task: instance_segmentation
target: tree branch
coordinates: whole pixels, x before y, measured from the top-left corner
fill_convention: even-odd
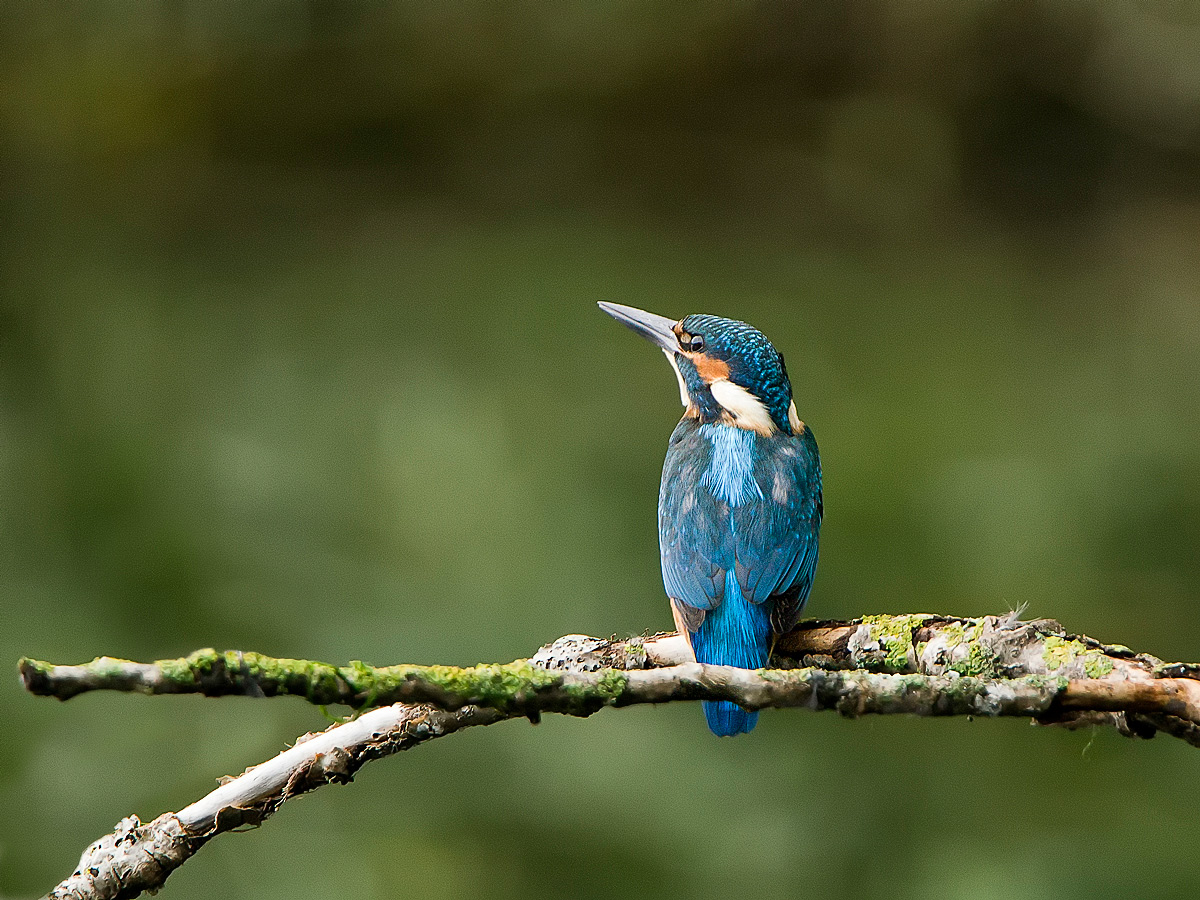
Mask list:
[[[118,900],[161,888],[169,875],[216,835],[244,826],[260,824],[286,800],[329,783],[349,783],[362,764],[474,725],[490,725],[507,717],[491,709],[471,708],[451,713],[429,707],[396,705],[375,709],[351,721],[332,726],[323,733],[306,735],[273,759],[249,769],[178,812],[167,812],[145,825],[134,815],[119,821],[114,831],[87,847],[75,871],[42,900]]]
[[[199,651],[186,658],[145,664],[102,658],[81,666],[60,666],[23,658],[19,670],[28,690],[63,700],[89,690],[265,696],[292,694],[314,702],[379,707],[351,721],[300,739],[293,747],[225,784],[194,804],[145,824],[131,816],[86,850],[76,871],[47,896],[51,898],[128,898],[161,886],[169,874],[215,835],[243,825],[261,823],[288,798],[328,783],[346,783],[362,764],[464,728],[522,716],[536,721],[543,711],[586,716],[604,707],[683,700],[733,700],[748,708],[797,707],[835,709],[847,716],[878,714],[1031,716],[1043,724],[1110,724],[1129,736],[1151,737],[1158,729],[1200,747],[1200,666],[1164,663],[1153,657],[1067,633],[1053,621],[1020,622],[1015,615],[972,619],[928,615],[874,616],[848,622],[805,621],[777,643],[772,669],[757,671],[697,664],[678,634],[608,641],[573,634],[544,647],[530,660],[472,667],[331,665],[303,660],[281,660],[250,653]]]

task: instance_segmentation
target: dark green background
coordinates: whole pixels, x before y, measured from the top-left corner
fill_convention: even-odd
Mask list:
[[[513,659],[566,632],[628,635],[670,626],[658,572],[654,508],[662,453],[679,409],[674,379],[659,355],[594,308],[604,298],[671,315],[715,311],[758,324],[786,354],[800,412],[821,441],[827,515],[811,612],[824,618],[887,612],[1001,613],[1014,606],[1169,659],[1200,659],[1200,126],[1200,15],[1190,3],[881,1],[856,3],[302,3],[4,4],[0,19],[0,653],[0,896],[36,897],[72,869],[82,848],[125,815],[177,809],[325,720],[302,702],[87,695],[64,705],[20,693],[16,658],[166,657],[207,645],[337,661],[470,663]],[[220,838],[170,880],[163,897],[774,897],[1010,898],[1195,897],[1198,751],[1179,742],[1033,728],[1021,721],[846,720],[799,711],[769,712],[748,738],[717,741],[691,705],[483,728],[368,767],[353,785],[291,802],[262,830]]]

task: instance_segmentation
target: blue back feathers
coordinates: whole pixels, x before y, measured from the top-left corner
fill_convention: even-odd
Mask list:
[[[706,615],[693,639],[693,648],[698,662],[757,669],[766,666],[770,632],[769,609],[764,605],[754,605],[744,598],[735,574],[736,565],[726,570],[723,602]],[[699,430],[712,446],[711,462],[701,481],[713,496],[736,508],[754,499],[763,500],[762,492],[753,476],[756,433],[747,430],[706,423]],[[702,703],[709,727],[716,734],[726,736],[751,731],[759,716],[727,701]],[[730,519],[731,531],[736,524]]]
[[[762,492],[753,477],[756,434],[752,431],[713,424],[702,424],[699,430],[712,446],[711,461],[700,482],[716,497],[732,507],[737,507],[754,498],[763,499]]]
[[[767,437],[734,426],[683,419],[673,433],[664,468],[659,505],[660,548],[665,589],[687,627],[698,662],[758,669],[767,664],[773,633],[789,630],[799,615],[814,577],[821,512],[820,464],[815,442],[806,428],[798,436],[781,432]],[[704,703],[709,728],[719,736],[751,731],[758,716],[727,701]]]

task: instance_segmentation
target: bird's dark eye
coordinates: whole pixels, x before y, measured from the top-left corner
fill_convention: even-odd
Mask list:
[[[684,340],[680,340],[684,349],[693,352],[698,352],[702,351],[705,345],[704,337],[698,335],[686,336]]]

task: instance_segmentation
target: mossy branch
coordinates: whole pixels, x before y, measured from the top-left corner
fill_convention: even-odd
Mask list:
[[[141,663],[103,657],[83,665],[61,666],[29,659],[20,661],[21,677],[30,692],[65,699],[91,690],[121,690],[155,694],[200,693],[205,695],[300,696],[316,704],[344,704],[359,710],[399,702],[427,704],[450,711],[473,705],[531,719],[548,712],[587,716],[603,707],[682,700],[732,699],[748,708],[803,706],[883,713],[968,714],[991,708],[991,698],[1003,689],[1027,700],[1002,705],[991,715],[1033,715],[1071,724],[1085,714],[1089,722],[1104,721],[1131,735],[1162,729],[1200,745],[1200,682],[1195,665],[1165,666],[1160,660],[1083,636],[1068,635],[1050,619],[1023,623],[1015,615],[974,619],[917,614],[866,617],[848,622],[806,621],[778,642],[772,669],[757,672],[708,666],[664,666],[688,661],[686,649],[675,635],[605,641],[573,635],[545,647],[531,660],[466,667],[404,665],[373,667],[357,661],[345,666],[236,651],[200,650],[184,658]]]
[[[103,658],[81,666],[58,666],[26,659],[20,665],[23,682],[32,692],[65,699],[90,689],[256,696],[298,695],[317,703],[343,703],[358,708],[379,707],[317,735],[307,735],[272,760],[247,770],[195,803],[145,824],[131,816],[85,851],[78,869],[47,896],[51,898],[119,898],[162,887],[168,875],[215,835],[248,824],[259,824],[288,798],[328,783],[347,783],[364,763],[468,727],[552,712],[587,716],[603,707],[682,700],[730,699],[749,708],[796,707],[835,709],[845,715],[882,714],[1024,716],[1048,725],[1111,724],[1127,735],[1149,737],[1160,730],[1200,747],[1200,666],[1165,663],[1153,657],[1067,633],[1052,621],[1022,622],[1015,615],[976,619],[921,615],[872,616],[848,622],[806,621],[778,641],[772,669],[757,671],[696,664],[678,634],[618,641],[570,635],[542,648],[530,661],[472,667],[331,665],[236,652],[200,651],[186,658],[146,664]]]

